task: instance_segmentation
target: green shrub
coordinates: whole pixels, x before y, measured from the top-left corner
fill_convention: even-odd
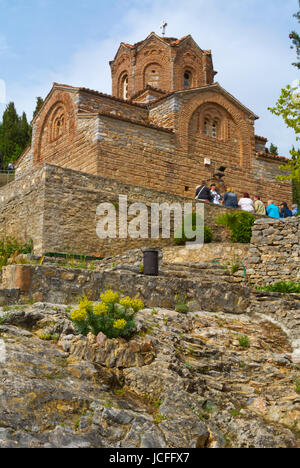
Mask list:
[[[183,221],[182,226],[175,232],[174,239],[174,243],[177,245],[185,245],[186,242],[193,242],[196,238],[196,233],[200,237],[204,228],[204,243],[211,243],[213,240],[213,234],[210,228],[205,225],[203,227],[203,220],[202,216],[195,214],[197,213],[192,213],[185,217]],[[191,236],[188,238],[185,234],[185,226],[189,223],[192,228]]]
[[[240,337],[239,336],[238,340],[241,347],[246,348],[250,348],[250,344],[249,339],[247,335],[245,335]]]
[[[283,281],[275,283],[273,285],[269,285],[258,289],[268,292],[289,293],[287,294],[296,293],[300,294],[300,282],[291,281],[285,282],[286,281]]]
[[[31,240],[23,244],[19,242],[13,237],[4,237],[0,239],[0,271],[4,265],[6,266],[9,258],[15,255],[16,256],[20,254],[27,254],[32,253],[33,249],[33,241]]]
[[[252,234],[252,228],[255,222],[255,217],[251,213],[240,211],[241,212],[226,213],[218,217],[216,221],[217,224],[227,227],[231,232],[231,241],[237,243],[250,243],[251,238]]]
[[[175,303],[175,311],[179,313],[187,314],[189,311],[189,305],[187,301],[187,295],[177,294],[175,298],[176,302]]]
[[[88,300],[85,296],[80,299],[78,308],[73,311],[70,318],[73,322],[76,329],[80,334],[86,335],[90,332],[97,336],[99,332],[103,333],[109,338],[123,337],[129,340],[136,330],[134,319],[135,314],[140,310],[144,308],[144,304],[140,300],[127,297],[120,299],[119,294],[109,290],[101,295],[101,303],[96,304]]]

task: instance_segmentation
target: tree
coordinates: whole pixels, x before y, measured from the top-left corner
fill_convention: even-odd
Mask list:
[[[289,36],[292,42],[292,47],[291,45],[292,50],[294,47],[296,50],[297,59],[298,61],[292,64],[299,69],[300,69],[300,36],[296,31],[292,31]],[[298,12],[293,16],[298,20],[298,23],[300,23],[300,0],[298,0],[299,2],[299,8]]]
[[[0,125],[0,151],[2,166],[6,170],[8,163],[12,161],[15,162],[19,157],[25,148],[30,144],[31,138],[31,128],[27,121],[26,113],[22,113],[22,117],[18,116],[14,103],[10,102],[7,106],[3,114],[2,122]]]
[[[286,88],[282,89],[280,98],[277,102],[275,107],[269,109],[273,114],[282,117],[287,127],[293,129],[296,135],[296,140],[300,140],[299,133],[300,135],[300,100],[297,96],[297,92],[289,84]],[[280,180],[291,180],[300,181],[300,149],[296,150],[294,147],[290,152],[292,159],[282,166],[279,168],[290,173],[284,176],[280,176]]]
[[[271,142],[270,148],[269,150],[270,154],[277,156],[278,156],[279,152],[278,154],[278,147],[276,146],[272,143]]]
[[[35,118],[35,117],[38,113],[42,106],[44,102],[44,101],[41,97],[37,97],[36,100],[36,106],[35,110],[33,114],[33,118]]]

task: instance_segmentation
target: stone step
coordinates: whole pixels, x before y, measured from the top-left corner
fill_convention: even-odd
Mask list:
[[[198,270],[203,270],[212,269],[218,271],[227,271],[227,268],[217,263],[212,262],[192,263],[167,263],[163,262],[161,265],[162,267],[166,266],[170,269],[179,270],[185,269]]]

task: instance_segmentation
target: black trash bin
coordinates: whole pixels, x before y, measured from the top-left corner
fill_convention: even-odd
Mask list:
[[[153,249],[147,249],[143,250],[144,258],[144,269],[143,271],[144,275],[153,276],[158,276],[159,274],[159,253],[157,249],[151,248]]]

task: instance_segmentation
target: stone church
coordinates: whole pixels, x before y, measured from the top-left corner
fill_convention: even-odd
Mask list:
[[[287,158],[272,156],[266,148],[267,139],[256,135],[254,126],[257,116],[215,81],[216,72],[214,68],[211,50],[202,50],[190,35],[179,39],[151,34],[146,39],[133,45],[122,42],[114,59],[110,63],[112,78],[112,96],[85,88],[55,83],[33,121],[33,136],[32,147],[24,151],[17,164],[16,178],[20,178],[29,172],[47,164],[108,178],[146,188],[192,198],[196,187],[203,179],[219,181],[215,176],[220,166],[227,167],[220,188],[232,187],[240,197],[243,192],[260,195],[265,202],[271,198],[278,203],[284,201],[291,203],[292,193],[291,183],[275,180],[280,173],[278,168]]]

